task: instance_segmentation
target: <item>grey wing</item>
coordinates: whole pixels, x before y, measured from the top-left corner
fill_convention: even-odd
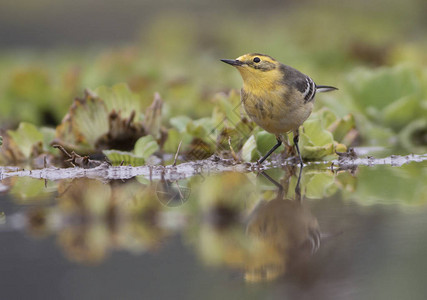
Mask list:
[[[284,65],[282,66],[284,73],[284,81],[288,86],[292,86],[298,90],[302,95],[304,99],[304,103],[310,102],[314,99],[316,92],[316,85],[312,79],[306,75],[291,67]]]

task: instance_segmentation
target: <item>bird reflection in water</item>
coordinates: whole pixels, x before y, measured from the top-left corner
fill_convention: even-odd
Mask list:
[[[209,177],[199,185],[198,197],[202,219],[193,224],[197,237],[191,239],[191,243],[196,243],[199,254],[205,264],[213,266],[225,266],[239,271],[247,282],[260,282],[274,280],[286,274],[290,276],[304,274],[311,257],[318,249],[320,245],[320,232],[317,220],[303,202],[300,190],[301,172],[297,175],[297,180],[294,180],[295,167],[285,168],[283,178],[278,182],[265,173],[261,173],[255,181],[254,174],[230,173]],[[283,170],[275,170],[270,171],[283,174]]]
[[[294,195],[292,198],[287,198],[290,175],[285,176],[283,185],[276,181],[264,172],[260,173],[277,187],[277,193],[276,197],[268,201],[263,199],[259,201],[248,217],[248,221],[246,227],[246,232],[249,237],[253,239],[254,246],[258,248],[258,254],[246,262],[244,277],[248,281],[255,282],[272,280],[290,271],[300,267],[306,263],[310,258],[320,247],[320,234],[319,225],[316,219],[302,202],[300,189],[301,171],[300,169]]]

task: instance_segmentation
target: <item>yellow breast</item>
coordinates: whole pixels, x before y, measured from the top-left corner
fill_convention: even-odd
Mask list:
[[[276,68],[267,72],[260,71],[249,68],[238,68],[243,80],[243,86],[241,96],[246,112],[253,121],[265,130],[274,134],[281,134],[298,129],[311,113],[313,106],[313,102],[305,103],[301,93],[293,87],[283,84],[283,74],[280,70],[280,68]]]
[[[313,107],[313,103],[305,103],[300,94],[293,90],[288,90],[284,88],[277,90],[261,90],[253,91],[245,86],[242,90],[242,101],[245,109],[250,118],[258,125],[268,132],[275,134],[279,134],[286,133],[290,131],[298,129],[311,113]]]

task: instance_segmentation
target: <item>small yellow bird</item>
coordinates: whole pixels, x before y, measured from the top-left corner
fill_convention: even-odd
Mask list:
[[[332,86],[316,85],[310,77],[289,66],[283,64],[271,57],[267,55],[256,53],[252,53],[243,55],[234,60],[223,59],[220,60],[237,68],[243,79],[243,87],[241,90],[241,98],[245,109],[248,115],[254,122],[265,130],[275,135],[278,143],[262,158],[257,162],[260,164],[274,152],[282,143],[281,135],[293,131],[293,139],[300,161],[301,166],[304,166],[298,145],[299,137],[299,128],[312,112],[314,99],[316,92],[326,92],[338,89]]]

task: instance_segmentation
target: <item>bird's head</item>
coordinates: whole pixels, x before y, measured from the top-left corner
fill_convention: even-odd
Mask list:
[[[234,60],[226,59],[220,60],[237,68],[243,78],[244,84],[253,88],[260,84],[262,85],[271,84],[281,78],[281,74],[279,69],[280,63],[273,58],[267,55],[256,53],[252,53],[243,55]]]

